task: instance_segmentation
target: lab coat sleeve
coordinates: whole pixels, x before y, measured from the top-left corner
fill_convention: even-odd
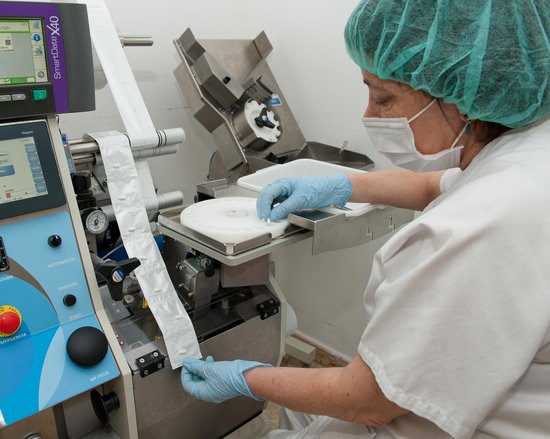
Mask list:
[[[462,169],[458,168],[452,168],[445,171],[441,177],[439,187],[440,185],[440,192],[443,193],[447,191],[460,176],[462,172]]]
[[[528,248],[516,241],[521,239],[520,226],[497,220],[502,212],[484,215],[468,214],[483,207],[457,201],[427,213],[397,233],[377,254],[365,296],[365,303],[370,319],[357,350],[365,362],[369,365],[386,397],[417,415],[427,419],[455,438],[470,438],[477,427],[525,372],[539,348],[548,328],[548,310],[541,310],[536,281],[517,276],[518,270],[509,268],[529,261]],[[521,261],[524,254],[528,261]]]

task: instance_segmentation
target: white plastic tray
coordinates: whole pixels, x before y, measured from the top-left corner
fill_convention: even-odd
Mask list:
[[[359,173],[365,173],[365,171],[355,169],[311,159],[298,159],[291,162],[283,164],[276,164],[267,168],[262,169],[252,174],[239,178],[237,182],[239,186],[259,192],[265,185],[274,180],[281,178],[293,178],[307,176],[330,176],[342,174]]]
[[[224,197],[202,201],[191,205],[182,211],[180,218],[181,224],[208,237],[226,245],[232,245],[241,243],[266,234],[271,234],[272,239],[281,236],[290,223],[285,219],[267,224],[259,219],[256,212],[256,202],[255,198],[235,197]]]
[[[296,178],[306,176],[331,176],[343,174],[360,173],[366,173],[366,171],[355,169],[311,159],[298,159],[291,162],[283,164],[277,164],[260,170],[252,174],[240,178],[236,181],[238,186],[258,192],[267,184],[279,178]],[[359,215],[373,208],[370,203],[347,203],[345,207],[345,215],[350,216]],[[336,210],[341,211],[336,208],[326,208],[322,210],[326,210],[332,212]]]

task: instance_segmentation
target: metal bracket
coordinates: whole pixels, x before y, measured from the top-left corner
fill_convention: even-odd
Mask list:
[[[0,272],[7,271],[9,268],[9,263],[7,255],[5,250],[3,241],[1,237],[0,238]]]
[[[313,237],[312,254],[319,254],[323,252],[348,248],[368,242],[393,231],[397,228],[413,219],[414,211],[387,206],[380,209],[373,205],[371,209],[360,215],[347,217],[344,211],[337,213],[330,212],[326,210],[311,210],[297,212],[289,215],[289,222],[295,225],[314,232]]]
[[[145,377],[164,368],[165,366],[165,359],[166,357],[157,350],[136,359],[136,364],[139,368],[141,377]]]
[[[264,320],[276,314],[278,314],[279,310],[279,304],[275,299],[270,299],[266,301],[258,304],[257,303],[257,308],[260,313],[261,320]]]

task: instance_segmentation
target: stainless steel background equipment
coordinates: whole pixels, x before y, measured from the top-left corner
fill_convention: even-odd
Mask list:
[[[210,404],[196,400],[185,393],[180,385],[180,370],[172,371],[160,330],[146,305],[142,294],[136,282],[129,277],[125,283],[122,302],[113,301],[107,286],[101,288],[102,299],[122,350],[132,371],[137,423],[140,439],[172,438],[176,435],[187,438],[214,438],[224,436],[261,413],[266,404],[246,398],[238,398],[219,404]],[[165,236],[163,247],[163,257],[174,285],[192,320],[204,356],[211,355],[218,360],[227,360],[239,358],[252,359],[277,365],[280,361],[283,331],[280,308],[281,302],[276,293],[276,288],[271,288],[269,275],[255,282],[250,282],[250,277],[244,278],[235,286],[224,288],[221,284],[222,264],[205,256]]]
[[[128,418],[132,431],[121,434],[122,438],[159,439],[181,436],[188,438],[214,438],[226,435],[262,412],[266,404],[242,397],[220,404],[210,404],[198,401],[186,394],[180,384],[180,370],[172,370],[162,335],[136,280],[132,277],[131,272],[139,261],[127,259],[110,202],[109,189],[98,145],[88,136],[75,140],[64,139],[74,190],[99,286],[101,303],[117,341],[116,348],[128,373],[125,382],[129,405],[135,415]],[[256,258],[235,268],[204,254],[200,250],[173,240],[157,227],[155,237],[175,288],[192,321],[204,355],[212,355],[219,360],[241,358],[252,359],[276,365],[280,363],[284,344],[284,298],[270,272],[268,256]],[[81,437],[103,423],[116,425],[121,412],[113,408],[114,395],[112,388],[105,387],[80,398],[63,409],[67,418],[64,436],[70,438]],[[134,158],[151,158],[175,153],[184,136],[183,129],[157,130],[159,143],[150,149],[134,151]],[[181,210],[183,199],[181,191],[157,194],[158,203],[150,213],[153,225],[160,211],[167,217],[170,210]]]
[[[66,141],[75,171],[73,179],[90,250],[98,255],[94,260],[103,304],[127,366],[130,370],[136,420],[135,428],[140,439],[155,439],[170,438],[176,435],[188,438],[214,438],[224,436],[261,413],[266,404],[245,398],[239,398],[220,404],[208,404],[194,399],[183,391],[180,381],[180,369],[172,370],[162,335],[136,280],[129,274],[134,262],[129,260],[120,241],[100,151],[94,140],[85,135],[83,139]],[[280,363],[284,343],[282,297],[274,280],[269,274],[269,258],[257,259],[246,266],[247,275],[243,276],[240,267],[235,271],[218,260],[208,257],[197,249],[173,240],[156,227],[155,236],[173,284],[193,323],[203,354],[219,359],[249,358],[276,365]],[[158,130],[159,141],[156,146],[146,150],[134,151],[134,158],[151,158],[177,152],[177,144],[184,140],[183,129]],[[159,212],[168,217],[170,211],[180,210],[183,199],[181,191],[157,194],[158,201],[157,212],[151,211],[151,221],[154,225]],[[108,274],[120,270],[128,273],[123,282],[113,281]],[[100,222],[106,221],[109,225],[104,229],[85,220],[90,218]],[[72,434],[81,426],[76,422]],[[108,398],[108,394],[104,392],[101,398]]]
[[[203,403],[189,396],[180,387],[180,370],[172,370],[161,332],[132,273],[140,262],[126,255],[114,216],[102,161],[97,144],[86,137],[72,141],[57,135],[58,127],[54,115],[50,111],[40,114],[48,125],[70,211],[71,218],[91,293],[94,310],[107,338],[121,376],[63,401],[3,429],[0,412],[0,439],[111,438],[133,439],[204,438],[223,437],[261,413],[266,403],[238,397],[221,404]],[[269,255],[276,249],[312,237],[314,253],[356,245],[386,234],[413,217],[409,211],[373,208],[364,216],[349,218],[345,214],[316,211],[292,214],[284,237],[273,240],[267,235],[244,242],[228,244],[216,242],[182,226],[178,220],[183,198],[179,191],[158,195],[158,206],[151,206],[151,223],[172,283],[192,322],[204,355],[212,355],[218,360],[241,358],[279,365],[284,352],[285,326],[285,298],[274,277]],[[266,61],[272,47],[264,32],[253,40],[197,40],[188,29],[175,43],[182,62],[175,74],[197,121],[212,134],[217,150],[209,169],[209,182],[197,186],[197,200],[238,195],[254,197],[256,193],[235,184],[239,177],[273,165],[303,158],[312,158],[362,169],[372,167],[372,161],[364,155],[318,143],[306,141]],[[150,158],[174,153],[183,139],[182,129],[158,130],[159,142],[155,147],[135,152],[136,158]],[[122,45],[151,45],[151,39],[141,37],[134,40],[121,38]]]
[[[370,169],[374,164],[366,155],[316,142],[307,142],[267,63],[267,58],[273,48],[264,31],[252,40],[198,40],[188,28],[174,43],[181,60],[174,74],[197,121],[213,135],[216,151],[210,163],[209,181],[198,186],[198,200],[234,195],[255,197],[256,193],[240,188],[236,183],[239,178],[276,164],[290,163],[294,160],[308,158],[361,170]],[[213,250],[218,257],[233,265],[242,260],[265,254],[287,243],[313,236],[312,253],[317,254],[326,251],[346,248],[365,243],[391,232],[413,218],[413,211],[390,207],[378,208],[373,206],[363,215],[351,217],[344,212],[303,211],[292,214],[288,218],[292,225],[283,239],[271,241],[270,237],[261,237],[246,243],[239,243],[229,248],[184,228],[177,222],[161,216],[159,222],[162,231],[182,242],[191,243],[207,252]],[[266,142],[256,138],[243,119],[244,107],[252,100],[265,107],[279,123],[277,128],[281,133],[276,142]]]
[[[364,169],[371,167],[374,163],[365,155],[315,142],[307,142],[294,117],[267,63],[267,58],[273,48],[265,33],[261,33],[253,40],[197,40],[188,28],[174,43],[182,62],[174,73],[196,120],[212,134],[217,152],[212,159],[209,175],[210,180],[225,178],[232,184],[240,177],[277,163],[283,163],[299,158],[312,158]],[[251,101],[263,105],[267,111],[272,112],[281,134],[276,142],[267,142],[253,134],[251,125],[245,121],[243,115],[246,104]],[[256,120],[255,125],[263,125],[263,120]]]

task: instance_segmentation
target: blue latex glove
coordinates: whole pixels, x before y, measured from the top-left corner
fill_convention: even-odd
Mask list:
[[[239,360],[229,361],[216,361],[210,356],[204,361],[189,357],[184,358],[181,373],[181,379],[182,385],[185,391],[192,396],[200,400],[216,403],[220,403],[229,399],[240,396],[247,396],[259,401],[263,400],[254,396],[251,392],[243,375],[244,372],[256,367],[271,367],[271,365],[252,361]]]
[[[342,207],[346,204],[353,192],[352,184],[346,175],[339,175],[335,176],[310,176],[299,178],[283,178],[270,183],[260,191],[257,201],[257,212],[260,219],[275,221],[287,217],[290,213],[304,209],[325,207],[335,205]]]

